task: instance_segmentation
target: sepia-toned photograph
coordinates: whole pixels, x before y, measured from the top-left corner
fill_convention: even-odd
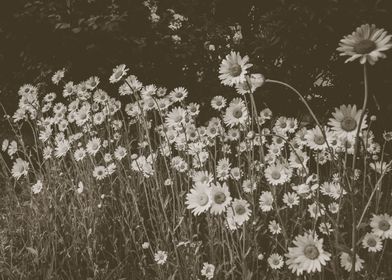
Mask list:
[[[0,0],[0,280],[392,280],[392,0],[12,0]]]

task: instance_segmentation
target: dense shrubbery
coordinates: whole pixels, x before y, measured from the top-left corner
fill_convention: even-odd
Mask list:
[[[124,63],[116,67],[109,79],[110,84],[119,85],[116,92],[102,90],[99,77],[93,76],[81,82],[68,81],[65,70],[57,71],[52,77],[54,91],[28,84],[19,89],[19,107],[13,115],[6,118],[14,134],[12,139],[5,139],[2,144],[1,173],[5,183],[0,250],[1,274],[9,278],[30,279],[297,279],[387,279],[390,274],[392,227],[390,177],[391,164],[390,151],[391,132],[384,132],[382,144],[378,143],[371,129],[377,119],[367,111],[368,96],[367,68],[385,56],[383,52],[392,47],[389,34],[372,26],[364,25],[341,41],[339,52],[361,62],[364,68],[365,101],[361,110],[354,105],[340,105],[325,122],[319,120],[301,94],[289,84],[259,74],[249,58],[233,51],[222,60],[218,72],[222,85],[232,86],[236,96],[230,100],[222,95],[213,96],[209,105],[202,106],[197,102],[186,102],[189,92],[182,86],[171,90],[152,84],[142,84]],[[314,120],[313,124],[300,123],[296,118],[274,115],[271,110],[254,99],[268,86],[272,89],[284,87],[300,100]],[[26,144],[21,131],[26,126],[33,138],[32,144]],[[214,115],[205,122],[199,114],[203,109]]]

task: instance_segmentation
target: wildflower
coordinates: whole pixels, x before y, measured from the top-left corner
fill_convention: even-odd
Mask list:
[[[340,264],[346,271],[350,272],[352,268],[352,258],[348,253],[344,252],[340,254]],[[355,271],[358,272],[362,270],[363,266],[364,260],[362,259],[357,255],[356,254],[355,267]]]
[[[241,171],[238,167],[234,167],[236,168],[232,168],[230,171],[230,174],[234,180],[240,180],[241,176]]]
[[[69,150],[70,148],[70,144],[68,140],[60,140],[62,141],[58,141],[55,148],[54,155],[58,158],[64,157]]]
[[[345,106],[347,105],[341,105],[340,108],[335,108],[335,112],[332,114],[334,118],[330,118],[328,124],[333,128],[331,128],[336,134],[338,138],[351,138],[351,139],[355,138],[358,128],[362,111],[356,109],[356,105],[351,106],[351,105]],[[360,132],[367,127],[366,119],[364,118],[361,125]]]
[[[241,225],[248,220],[249,220],[251,213],[250,205],[246,200],[242,199],[234,199],[230,208],[228,208],[233,216],[233,218],[236,224]]]
[[[28,174],[29,166],[28,162],[25,161],[20,158],[17,158],[13,165],[11,172],[13,177],[17,179],[18,180],[21,176],[25,176]]]
[[[388,173],[391,169],[391,167],[385,162],[378,161],[374,162],[373,164],[373,162],[368,165],[375,171],[380,174],[384,174]]]
[[[81,194],[82,193],[84,189],[84,185],[82,181],[79,181],[78,186],[76,190],[78,194]]]
[[[167,252],[159,250],[154,254],[154,259],[157,264],[162,265],[166,263],[167,257]]]
[[[130,69],[127,69],[125,64],[122,64],[117,66],[113,69],[113,73],[110,78],[110,80],[109,78],[110,83],[115,83],[119,81],[123,76],[127,74],[127,71]]]
[[[264,174],[268,182],[269,183],[274,186],[282,184],[286,182],[287,182],[288,178],[287,174],[284,169],[283,165],[278,163],[279,164],[272,164],[269,166],[264,170]]]
[[[186,200],[185,204],[187,205],[187,209],[192,209],[192,213],[197,216],[206,211],[209,209],[212,203],[211,190],[207,185],[203,184],[196,184],[186,196]]]
[[[201,275],[206,277],[206,278],[210,280],[211,279],[214,277],[215,266],[206,262],[204,262],[203,265],[203,267],[201,271]]]
[[[229,159],[225,158],[223,158],[219,160],[216,168],[217,178],[221,180],[225,180],[229,178],[231,166]]]
[[[273,235],[277,235],[277,234],[281,233],[281,228],[279,224],[274,220],[270,221],[270,222],[268,227],[270,231]]]
[[[127,151],[124,147],[120,146],[118,146],[115,151],[114,154],[115,158],[120,161],[121,160],[126,156],[127,152]]]
[[[329,233],[333,232],[333,228],[332,230],[331,225],[329,222],[322,222],[321,224],[320,222],[319,228],[320,232],[326,235],[329,235]]]
[[[231,53],[227,55],[225,59],[222,62],[219,69],[219,74],[220,72],[219,78],[223,85],[227,85],[232,86],[246,81],[245,76],[247,73],[247,69],[253,65],[248,63],[250,57],[246,56],[242,58],[240,54],[232,51]]]
[[[264,259],[264,256],[261,252],[259,255],[258,253],[257,259],[261,261]]]
[[[298,275],[302,275],[305,270],[308,273],[312,273],[317,271],[321,273],[321,266],[325,266],[327,261],[329,261],[331,254],[323,250],[323,238],[319,239],[316,234],[306,233],[303,235],[298,235],[293,242],[296,247],[289,247],[288,250],[289,252],[285,255],[287,258],[286,263],[293,273],[295,273]]]
[[[315,127],[314,129],[308,130],[305,136],[306,140],[307,140],[306,144],[312,149],[318,151],[324,150],[328,147],[327,145],[327,141],[330,142],[331,138],[331,134],[328,129],[329,128],[325,128],[324,131],[326,135],[326,140],[320,128],[319,127]]]
[[[379,58],[384,58],[387,56],[382,52],[392,48],[391,35],[387,35],[387,32],[383,29],[379,29],[374,25],[364,24],[359,27],[351,34],[344,37],[340,42],[340,47],[336,49],[339,51],[341,56],[351,56],[344,62],[349,62],[353,61],[358,58],[360,59],[360,63],[364,64],[368,61],[372,66],[377,62]]]
[[[80,161],[83,160],[86,154],[86,153],[85,149],[81,148],[78,148],[74,153],[74,157],[76,161]]]
[[[103,166],[96,166],[93,171],[93,177],[97,179],[97,180],[101,180],[105,178],[106,178],[107,174],[106,168]]]
[[[17,151],[18,150],[17,143],[16,141],[11,141],[11,143],[9,144],[7,152],[9,156],[13,156]]]
[[[291,208],[295,205],[299,205],[299,196],[294,192],[287,192],[289,193],[285,193],[283,197],[283,202],[290,208]]]
[[[242,100],[241,102],[234,104],[231,103],[228,108],[227,108],[223,118],[225,124],[230,128],[237,125],[245,125],[245,123],[248,119],[248,110]]]
[[[372,232],[383,239],[392,239],[392,218],[390,215],[386,214],[374,215],[374,213],[372,219],[371,217],[370,225],[372,228]]]
[[[169,127],[177,128],[181,128],[186,122],[186,112],[183,108],[179,107],[175,107],[167,114],[166,119],[166,125]]]
[[[41,181],[39,179],[31,188],[31,189],[34,195],[35,194],[39,194],[41,191],[43,187],[43,185]]]
[[[220,214],[224,212],[226,208],[230,203],[232,198],[231,199],[230,193],[228,187],[226,183],[223,183],[223,187],[218,181],[216,184],[212,184],[211,191],[212,202],[211,206],[210,211],[213,214]]]
[[[267,191],[263,191],[260,196],[259,201],[260,208],[261,208],[263,212],[268,212],[272,210],[273,208],[273,202],[274,200],[271,192]]]
[[[211,107],[214,109],[219,111],[220,110],[224,108],[225,108],[226,104],[226,98],[225,98],[222,96],[215,96],[211,101]]]
[[[333,202],[328,205],[328,209],[331,213],[336,214],[339,210],[339,204],[335,202]]]
[[[96,137],[95,137],[90,140],[89,141],[86,146],[86,150],[88,154],[94,156],[99,150],[101,146],[101,139]]]
[[[283,267],[284,264],[282,256],[276,253],[272,253],[268,259],[268,262],[271,268],[275,270],[275,269],[279,269]]]
[[[188,91],[185,88],[181,87],[177,87],[169,94],[171,98],[174,102],[180,102],[184,100],[188,95]]]
[[[44,148],[43,151],[43,158],[46,160],[50,159],[52,156],[53,149],[49,146],[48,146]]]
[[[9,140],[8,139],[4,139],[2,143],[2,150],[3,152],[6,151],[9,145]]]
[[[366,233],[362,241],[362,246],[370,252],[377,252],[382,250],[382,246],[383,247],[381,238],[373,233]]]
[[[61,69],[61,70],[56,71],[52,77],[52,81],[55,85],[59,85],[58,84],[64,77],[65,73],[65,69]]]
[[[392,139],[392,131],[387,131],[389,132],[384,132],[383,135],[384,140],[387,142],[391,141]]]
[[[142,244],[142,248],[144,249],[148,249],[150,246],[149,242],[145,242],[143,243]]]

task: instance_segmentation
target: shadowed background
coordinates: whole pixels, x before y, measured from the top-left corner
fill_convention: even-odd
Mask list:
[[[307,0],[275,0],[240,1],[224,0],[203,1],[189,0],[168,0],[155,2],[160,20],[154,24],[150,19],[151,11],[143,1],[121,0],[59,0],[53,1],[14,0],[0,2],[0,101],[11,115],[16,108],[18,87],[26,83],[37,85],[44,92],[55,91],[59,94],[62,89],[49,84],[53,72],[64,67],[67,69],[65,80],[82,81],[93,75],[100,76],[103,89],[118,97],[117,86],[109,85],[108,80],[114,66],[124,63],[129,66],[131,74],[135,75],[145,84],[153,83],[170,88],[184,85],[190,92],[189,99],[207,103],[215,95],[235,96],[235,90],[220,85],[217,72],[221,59],[231,50],[239,51],[243,55],[249,55],[254,72],[259,72],[270,78],[289,82],[307,97],[320,118],[327,118],[334,106],[346,103],[355,103],[361,108],[363,93],[362,68],[358,62],[346,64],[336,51],[339,40],[363,23],[371,23],[392,33],[392,0],[344,0]],[[392,112],[392,58],[388,57],[369,69],[370,93],[377,98],[370,98],[369,109],[379,118],[377,124],[379,131],[392,126],[388,119]],[[283,89],[268,85],[258,90],[256,99],[261,108],[265,102],[276,113],[306,118],[305,109],[295,96]],[[173,13],[178,13],[188,18],[179,30],[172,31],[168,26],[173,17]],[[232,39],[240,28],[241,38]],[[7,130],[3,120],[1,128],[3,135]],[[172,36],[176,35],[182,40],[176,43]]]

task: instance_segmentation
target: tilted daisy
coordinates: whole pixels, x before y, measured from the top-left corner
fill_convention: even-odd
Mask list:
[[[298,235],[293,242],[296,247],[288,247],[288,253],[284,255],[287,257],[286,263],[293,273],[296,273],[297,275],[301,275],[305,272],[310,273],[317,272],[315,271],[321,272],[322,266],[325,266],[330,259],[331,254],[323,250],[323,238],[319,239],[316,234],[306,233],[302,234],[304,235]]]
[[[364,24],[359,27],[352,34],[345,36],[339,43],[340,47],[336,49],[339,51],[341,56],[351,56],[345,61],[348,62],[353,61],[359,58],[362,65],[368,62],[373,65],[377,62],[379,58],[384,58],[387,56],[382,52],[392,48],[392,40],[391,42],[392,35],[387,35],[387,32],[383,29],[376,28],[375,25]]]
[[[186,124],[186,116],[187,116],[186,112],[187,111],[180,107],[175,107],[167,114],[166,121],[166,125],[169,127],[176,128],[176,129],[180,128],[184,125]]]
[[[283,202],[290,208],[291,208],[295,205],[299,205],[299,196],[294,192],[287,192],[289,193],[285,193],[283,197]]]
[[[280,233],[281,233],[281,228],[279,224],[274,220],[270,221],[270,222],[268,226],[268,228],[271,233],[271,234],[276,235]]]
[[[233,216],[234,221],[240,226],[249,219],[252,212],[251,208],[250,210],[250,205],[246,200],[242,199],[234,199],[234,200],[229,208],[230,209],[232,210]]]
[[[201,271],[201,275],[205,277],[210,280],[211,279],[214,277],[215,267],[213,264],[210,264],[206,262],[204,262],[203,265],[203,267]]]
[[[193,214],[197,216],[204,212],[206,212],[210,207],[212,203],[211,190],[207,185],[203,184],[195,184],[195,185],[186,196],[186,200],[185,204],[187,205],[187,209],[191,209]]]
[[[18,179],[23,176],[26,176],[28,173],[29,167],[29,163],[21,159],[22,158],[17,158],[14,163],[11,172],[13,177],[17,179]]]
[[[113,73],[110,78],[110,80],[109,78],[110,83],[115,83],[121,80],[122,77],[126,74],[129,69],[127,69],[125,64],[122,64],[117,66],[113,69]]]
[[[271,192],[267,191],[263,191],[259,199],[259,205],[262,211],[264,212],[268,212],[272,210],[273,208],[273,203],[274,199]]]
[[[381,238],[373,233],[366,233],[366,234],[362,240],[362,247],[366,249],[370,252],[376,252],[381,251],[383,247]]]
[[[347,105],[341,105],[340,108],[335,108],[335,112],[332,114],[334,118],[330,118],[328,123],[331,127],[331,128],[336,134],[338,138],[355,138],[358,128],[362,111],[363,110],[357,110],[356,105],[351,106],[351,105],[345,106]],[[360,132],[367,127],[366,118],[364,118],[361,125]]]
[[[248,63],[250,57],[246,56],[242,58],[239,53],[233,51],[225,57],[222,62],[219,69],[219,74],[220,72],[219,78],[224,86],[225,85],[232,86],[246,81],[245,75],[247,74],[247,69],[253,65]]]
[[[370,225],[372,228],[372,232],[383,239],[392,239],[392,218],[390,215],[386,214],[381,214],[379,215],[375,215],[371,218]]]
[[[90,140],[89,141],[86,146],[86,150],[89,155],[93,155],[94,157],[101,147],[101,139],[96,137],[95,137]]]
[[[226,183],[225,184],[224,182],[222,186],[219,182],[214,183],[211,184],[211,193],[212,201],[210,211],[213,214],[219,214],[223,213],[226,209],[226,208],[230,203],[232,199],[230,195],[229,189]]]
[[[327,142],[329,143],[331,138],[331,134],[328,128],[324,128],[324,131],[326,135],[326,140],[320,128],[318,126],[308,131],[307,132],[305,136],[305,137],[307,141],[307,146],[312,149],[318,151],[324,150],[328,148]]]

